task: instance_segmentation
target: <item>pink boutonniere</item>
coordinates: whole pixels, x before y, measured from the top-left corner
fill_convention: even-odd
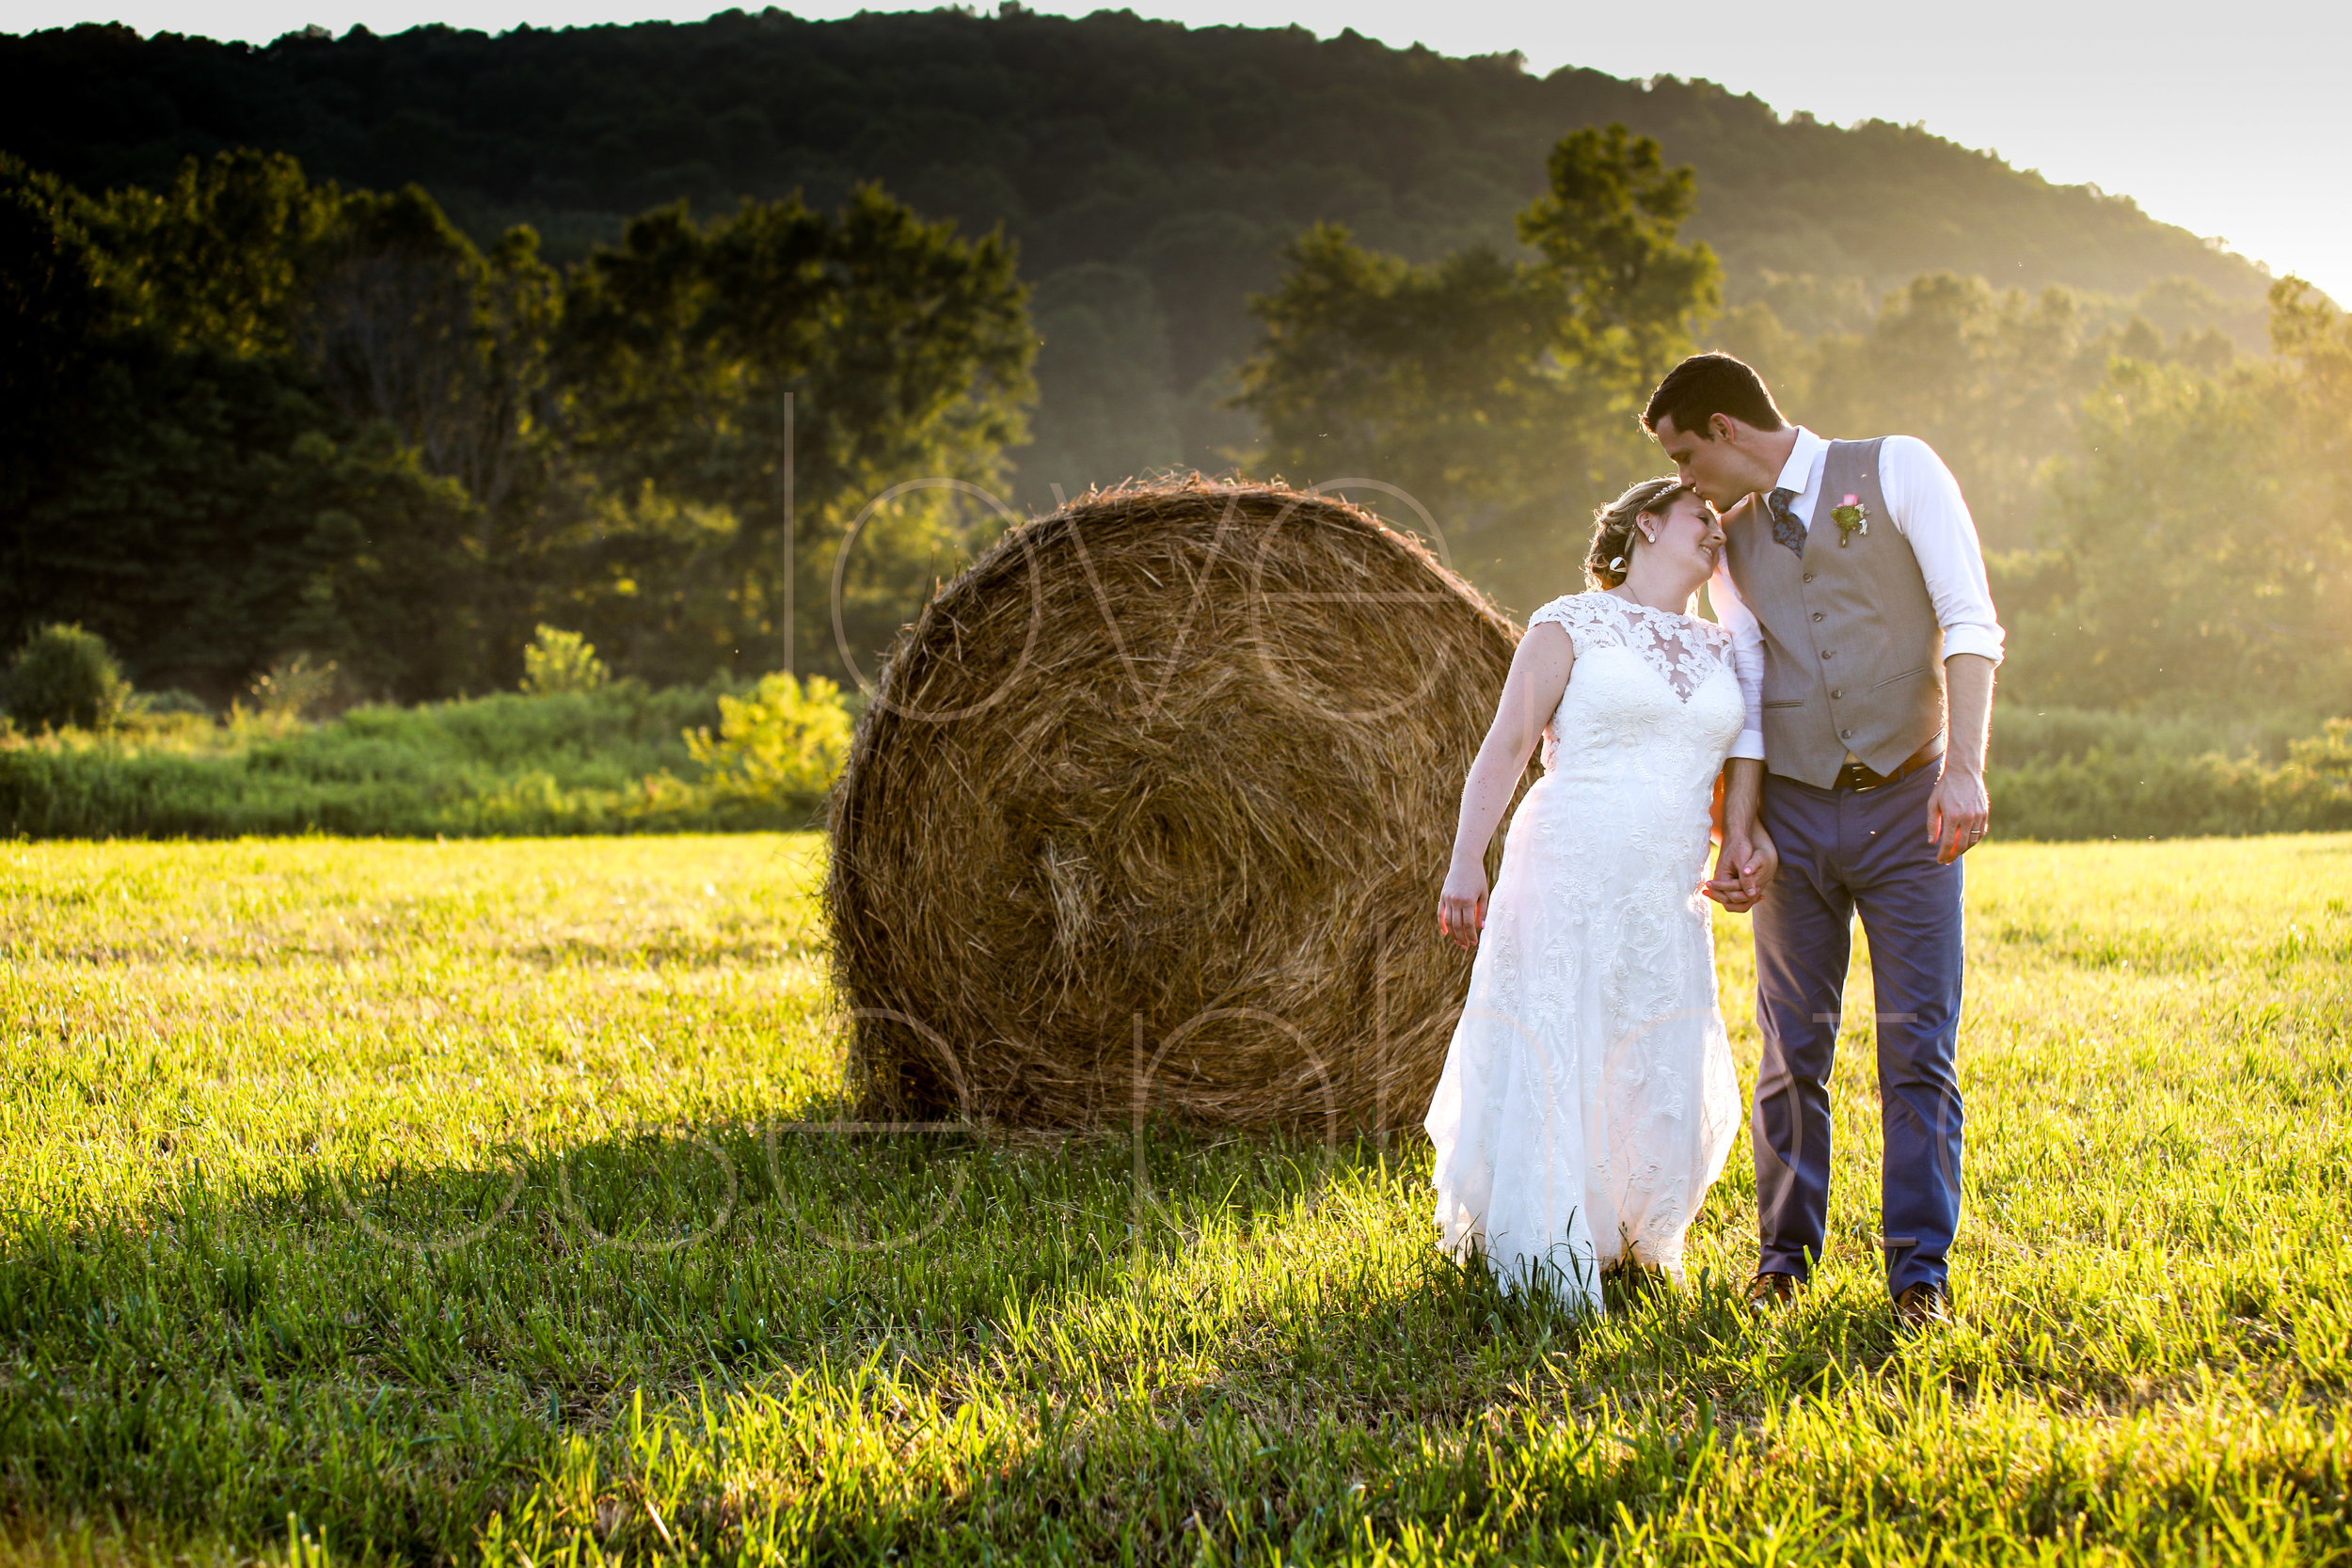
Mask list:
[[[1855,535],[1868,536],[1868,513],[1856,495],[1849,494],[1843,497],[1842,503],[1833,509],[1831,515],[1839,529],[1839,547],[1847,546]]]

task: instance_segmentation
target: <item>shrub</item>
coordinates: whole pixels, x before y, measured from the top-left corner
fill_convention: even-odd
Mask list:
[[[837,685],[821,677],[811,677],[803,687],[787,673],[765,675],[747,696],[720,695],[721,729],[715,740],[707,727],[686,736],[690,755],[706,768],[705,785],[720,796],[738,800],[813,805],[830,787],[849,752],[852,725]]]
[[[542,695],[592,691],[604,688],[610,678],[608,669],[583,635],[541,624],[536,628],[533,641],[523,650],[525,672],[521,686],[526,694]]]
[[[36,632],[18,653],[6,674],[6,710],[17,725],[28,731],[109,728],[119,719],[130,689],[104,639],[75,625],[52,624]]]
[[[151,719],[100,736],[73,731],[33,740],[0,737],[0,835],[205,837],[312,832],[394,836],[593,833],[791,829],[805,826],[846,747],[849,721],[837,691],[815,680],[803,690],[773,676],[739,699],[729,688],[650,689],[636,680],[615,680],[598,689],[532,697],[518,692],[410,708],[360,706],[330,723],[275,727],[257,720],[220,726],[190,717],[171,725]]]
[[[1994,832],[2003,837],[2047,840],[2168,838],[2352,829],[2352,721],[2330,721],[2323,736],[2295,741],[2289,762],[2278,767],[2214,752],[2190,756],[2152,750],[2120,752],[2099,750],[2074,759],[1988,768]]]
[[[2254,755],[2273,764],[2287,761],[2291,743],[2312,733],[2315,716],[2308,710],[2241,704],[2222,711],[2196,709],[2146,712],[2130,712],[2003,701],[1994,707],[1989,762],[1994,768],[2076,761],[2103,753],[2114,756],[2153,753],[2185,759],[2217,753],[2226,756]]]
[[[135,702],[108,731],[64,728],[44,736],[12,736],[0,724],[0,837],[207,837],[311,832],[400,836],[709,832],[804,827],[829,789],[849,743],[852,701],[828,682],[771,675],[750,689],[651,689],[624,678],[593,691],[537,697],[516,693],[414,707],[361,706],[326,724],[274,727],[258,721],[216,724],[195,704]],[[2106,839],[2352,829],[2352,719],[2293,740],[2281,764],[2181,749],[2169,722],[2144,732],[2052,709],[2046,733],[2019,734],[2016,758],[1989,768],[1995,833],[2008,839]]]
[[[332,660],[320,662],[308,653],[300,653],[277,660],[250,688],[262,717],[286,726],[318,715],[333,699],[337,683],[338,665]]]
[[[136,692],[129,698],[125,706],[126,715],[154,719],[193,718],[210,720],[214,713],[213,707],[199,697],[181,689],[167,689],[158,691]]]

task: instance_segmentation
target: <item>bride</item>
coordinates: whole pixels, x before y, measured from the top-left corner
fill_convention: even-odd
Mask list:
[[[1746,711],[1728,633],[1686,612],[1724,546],[1722,524],[1698,494],[1664,477],[1640,483],[1599,513],[1585,569],[1598,591],[1558,598],[1535,612],[1515,656],[1492,725],[1469,773],[1438,915],[1444,934],[1476,953],[1467,1002],[1424,1126],[1433,1140],[1441,1243],[1458,1259],[1481,1255],[1506,1290],[1547,1286],[1571,1306],[1599,1307],[1598,1270],[1627,1261],[1680,1277],[1684,1233],[1724,1163],[1742,1115],[1717,997],[1705,892],[1741,911],[1759,895],[1754,867],[1719,869],[1717,881],[1702,884],[1712,786]],[[1539,737],[1545,772],[1516,811],[1490,895],[1484,855]]]

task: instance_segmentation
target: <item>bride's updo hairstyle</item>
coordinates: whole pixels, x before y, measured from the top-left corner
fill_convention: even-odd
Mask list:
[[[1623,583],[1639,536],[1635,519],[1643,515],[1662,515],[1688,488],[1676,478],[1667,476],[1638,483],[1623,493],[1616,500],[1595,511],[1596,526],[1584,566],[1588,579],[1596,588],[1612,589]]]

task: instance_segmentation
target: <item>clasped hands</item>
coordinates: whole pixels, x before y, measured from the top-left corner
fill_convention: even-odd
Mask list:
[[[1760,824],[1744,829],[1726,832],[1717,862],[1715,877],[1701,884],[1703,892],[1733,913],[1746,913],[1759,902],[1778,867],[1777,850]],[[1482,862],[1472,860],[1451,865],[1440,898],[1439,920],[1441,932],[1465,951],[1474,951],[1484,926],[1490,889]]]
[[[1758,822],[1740,829],[1726,826],[1712,878],[1702,883],[1702,891],[1733,913],[1746,913],[1759,902],[1778,869],[1777,848]],[[1985,836],[1989,821],[1989,800],[1980,774],[1948,766],[1943,772],[1931,798],[1928,831],[1939,864],[1949,864],[1963,856]]]
[[[1700,891],[1734,914],[1749,912],[1762,898],[1778,869],[1777,848],[1759,823],[1739,828],[1725,827],[1716,863],[1714,876],[1702,883]]]
[[[1712,878],[1701,883],[1700,891],[1734,914],[1748,913],[1760,902],[1778,870],[1778,851],[1769,833],[1756,822],[1740,827],[1725,826]],[[1971,773],[1947,768],[1932,795],[1928,833],[1936,846],[1939,864],[1957,860],[1983,837],[1990,811],[1980,778]],[[1473,863],[1452,867],[1440,901],[1440,930],[1463,949],[1474,950],[1484,922],[1489,891],[1482,863]]]

